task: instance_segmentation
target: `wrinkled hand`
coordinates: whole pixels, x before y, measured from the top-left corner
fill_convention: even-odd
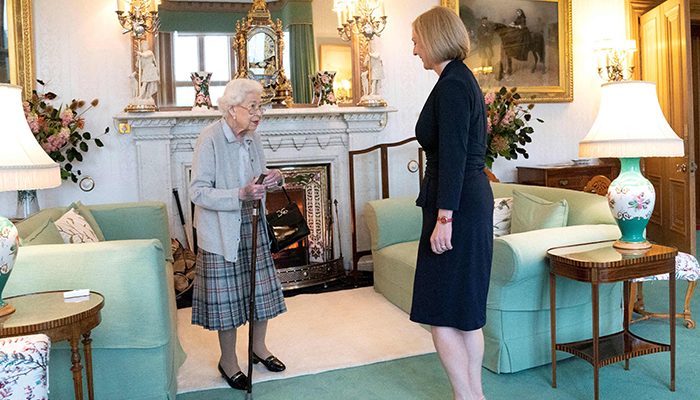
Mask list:
[[[255,184],[257,177],[256,177],[243,188],[239,188],[239,200],[245,201],[258,200],[262,199],[265,194],[265,185],[259,185]]]
[[[431,247],[432,251],[437,254],[442,254],[447,251],[452,249],[451,239],[452,233],[452,223],[443,224],[439,222],[436,222],[436,225],[430,239]]]
[[[273,169],[268,171],[267,175],[263,181],[263,185],[267,188],[271,188],[279,186],[279,184],[282,180],[282,175],[280,170],[276,169]]]

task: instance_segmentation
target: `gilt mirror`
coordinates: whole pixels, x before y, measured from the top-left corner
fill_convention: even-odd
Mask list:
[[[6,0],[1,2],[3,17],[0,21],[2,25],[3,37],[0,43],[0,82],[23,86],[23,98],[29,98],[35,86],[34,57],[33,33],[32,22],[31,0]]]
[[[158,103],[161,110],[191,108],[194,101],[194,90],[190,75],[193,71],[204,71],[213,72],[209,88],[214,105],[222,94],[225,84],[236,77],[239,67],[235,38],[237,21],[247,18],[253,4],[252,0],[186,1],[162,0],[158,8],[161,26],[156,42],[161,80]],[[334,0],[270,0],[265,3],[271,19],[276,25],[278,19],[282,22],[281,53],[277,56],[285,75],[292,84],[294,104],[312,103],[313,92],[308,75],[322,69],[338,70],[335,81],[348,96],[343,96],[343,104],[353,104],[353,76],[351,63],[340,61],[348,59],[335,56],[350,54],[350,43],[342,41],[338,34],[336,13],[332,11]],[[321,53],[329,47],[335,50],[327,57]],[[260,51],[264,52],[264,48],[256,47]]]

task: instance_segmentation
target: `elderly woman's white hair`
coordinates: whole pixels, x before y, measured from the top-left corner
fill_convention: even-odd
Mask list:
[[[251,79],[242,78],[231,80],[226,86],[223,95],[218,101],[218,107],[224,117],[225,116],[229,115],[229,110],[231,106],[235,106],[241,104],[247,95],[254,93],[260,95],[262,94],[263,88],[259,82]]]

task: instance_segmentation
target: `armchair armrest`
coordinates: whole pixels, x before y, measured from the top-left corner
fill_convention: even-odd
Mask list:
[[[394,244],[406,242],[416,241],[420,239],[422,220],[422,216],[421,209],[415,205],[416,198],[412,196],[401,197],[378,200],[369,202],[365,205],[364,217],[370,232],[371,242],[371,248],[375,251]]]
[[[538,230],[507,235],[494,239],[493,256],[489,297],[490,306],[518,310],[549,309],[549,286],[548,282],[549,268],[546,256],[547,250],[553,247],[616,239],[620,237],[620,231],[616,225],[601,224],[603,225],[580,225]],[[572,306],[589,299],[590,289],[588,285],[576,285],[576,290],[589,290],[585,296],[570,293],[565,296],[558,296],[558,306]],[[565,285],[557,285],[557,293]]]
[[[8,281],[4,294],[8,296],[42,291],[88,289],[101,293],[105,298],[101,322],[92,335],[94,348],[152,348],[168,343],[171,339],[172,324],[176,323],[172,317],[171,308],[175,306],[172,291],[172,266],[165,261],[159,240],[151,239],[77,244],[39,245],[20,248],[12,275]]]

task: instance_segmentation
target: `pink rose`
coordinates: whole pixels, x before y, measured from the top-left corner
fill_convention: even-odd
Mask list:
[[[322,75],[321,78],[322,83],[324,84],[328,84],[330,81],[330,77],[327,75]]]
[[[336,100],[335,96],[333,92],[330,92],[327,97],[328,101],[331,103],[335,103],[336,101]]]
[[[202,80],[199,76],[195,76],[195,78],[193,80],[195,86],[200,86],[202,84]]]

